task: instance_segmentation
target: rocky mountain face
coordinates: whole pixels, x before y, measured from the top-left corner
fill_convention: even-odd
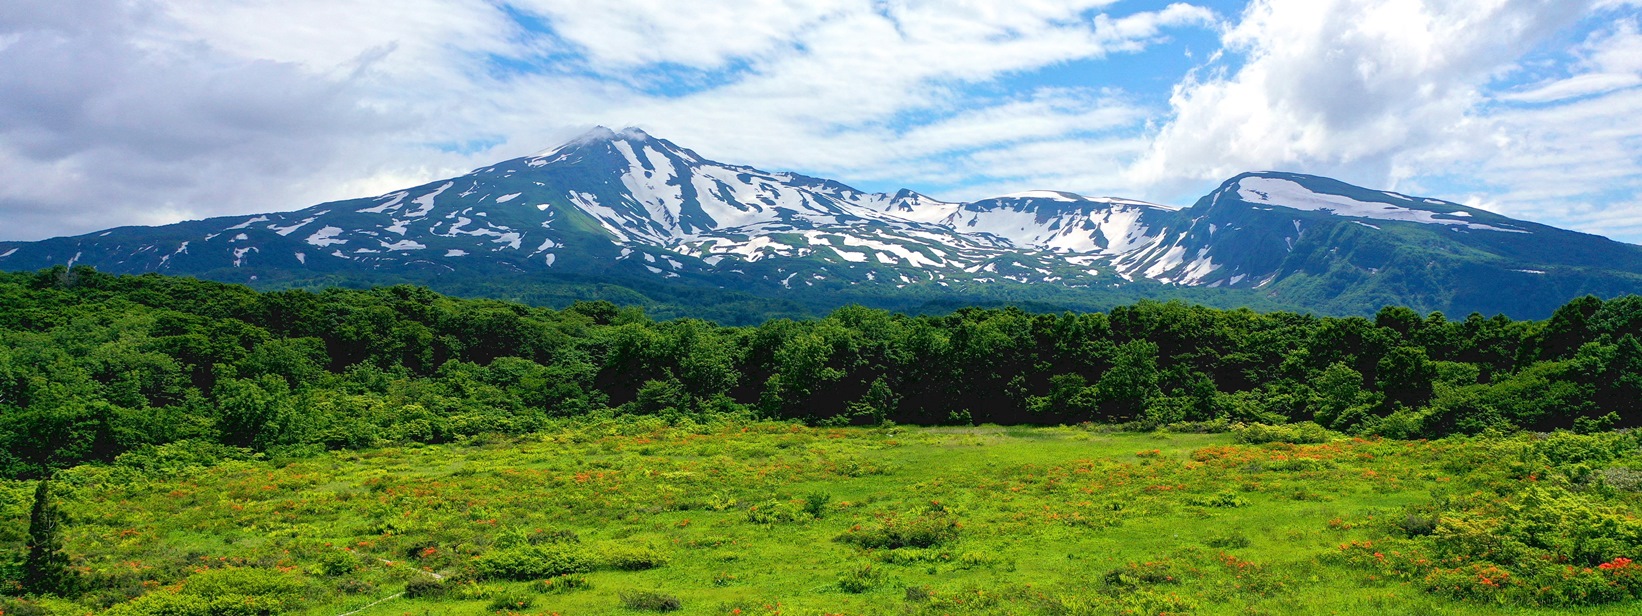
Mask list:
[[[491,278],[532,281],[568,280],[728,289],[768,297],[847,297],[857,302],[912,293],[960,302],[967,296],[1075,298],[1113,293],[1166,296],[1183,289],[1215,289],[1222,303],[1244,297],[1331,313],[1362,313],[1390,303],[1432,310],[1542,316],[1578,293],[1612,295],[1642,290],[1642,247],[1507,218],[1458,204],[1360,188],[1325,178],[1276,172],[1238,175],[1189,208],[1037,190],[967,203],[948,203],[904,189],[896,194],[867,193],[830,180],[719,163],[634,128],[617,132],[600,128],[553,150],[377,197],[322,204],[298,211],[211,219],[157,227],[130,227],[36,242],[0,242],[0,268],[18,270],[84,264],[115,273],[161,272],[256,284],[288,284],[309,280],[343,281],[402,280],[431,284]]]

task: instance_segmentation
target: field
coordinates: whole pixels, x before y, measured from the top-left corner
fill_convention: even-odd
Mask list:
[[[1237,444],[1235,434],[1107,433],[1095,428],[812,428],[784,423],[727,423],[677,426],[638,420],[575,423],[527,437],[270,458],[181,443],[127,454],[116,464],[63,471],[52,485],[67,521],[64,542],[83,586],[78,599],[11,604],[6,613],[121,614],[290,614],[384,616],[435,614],[626,614],[674,610],[681,614],[1637,614],[1635,570],[1612,552],[1637,540],[1635,439],[1627,435],[1471,438],[1429,442],[1333,438],[1318,444]],[[4,546],[20,551],[35,484],[6,481],[0,494]]]

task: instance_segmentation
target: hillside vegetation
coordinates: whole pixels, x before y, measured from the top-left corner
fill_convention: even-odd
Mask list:
[[[408,285],[368,290],[254,292],[246,287],[155,275],[119,276],[61,269],[0,276],[0,475],[27,479],[86,462],[109,462],[128,450],[181,441],[218,444],[281,455],[415,443],[437,444],[484,434],[530,434],[559,417],[646,415],[670,419],[722,415],[801,421],[814,425],[1120,424],[1139,429],[1195,422],[1205,425],[1313,422],[1342,433],[1407,438],[1517,430],[1590,432],[1642,425],[1642,297],[1576,299],[1543,323],[1474,315],[1458,321],[1387,307],[1374,320],[1210,309],[1175,303],[1141,303],[1102,313],[1031,314],[1015,309],[963,309],[945,316],[912,317],[856,307],[807,321],[775,320],[753,327],[723,327],[699,320],[652,321],[636,310],[591,301],[556,310],[488,300],[460,300]]]

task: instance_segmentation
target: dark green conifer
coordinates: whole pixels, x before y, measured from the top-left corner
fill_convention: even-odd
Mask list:
[[[29,538],[23,572],[23,589],[27,592],[37,594],[67,594],[72,580],[66,555],[63,551],[61,536],[61,516],[51,497],[49,479],[42,479],[38,484],[30,517]]]

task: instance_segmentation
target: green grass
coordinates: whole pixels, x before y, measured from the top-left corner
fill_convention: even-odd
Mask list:
[[[644,614],[679,605],[678,614],[1158,614],[1469,614],[1636,613],[1636,603],[1569,609],[1517,608],[1430,592],[1416,579],[1396,579],[1340,556],[1347,542],[1396,540],[1393,525],[1404,510],[1462,486],[1503,486],[1514,480],[1477,454],[1491,441],[1421,442],[1342,440],[1320,445],[1234,445],[1229,434],[1106,434],[1082,428],[950,428],[816,429],[777,423],[671,428],[652,423],[607,423],[569,428],[520,440],[334,453],[288,462],[236,461],[154,477],[121,465],[77,468],[60,475],[61,504],[70,521],[65,543],[89,588],[76,602],[42,601],[58,613],[84,613],[140,595],[191,592],[190,579],[224,569],[258,569],[302,589],[287,613],[334,616],[366,607],[420,579],[417,598],[398,597],[359,611],[359,615],[488,614],[520,604],[524,614]],[[8,482],[0,496],[5,525],[25,525],[32,483]],[[557,569],[528,571],[518,579],[474,579],[479,573],[548,562]]]

